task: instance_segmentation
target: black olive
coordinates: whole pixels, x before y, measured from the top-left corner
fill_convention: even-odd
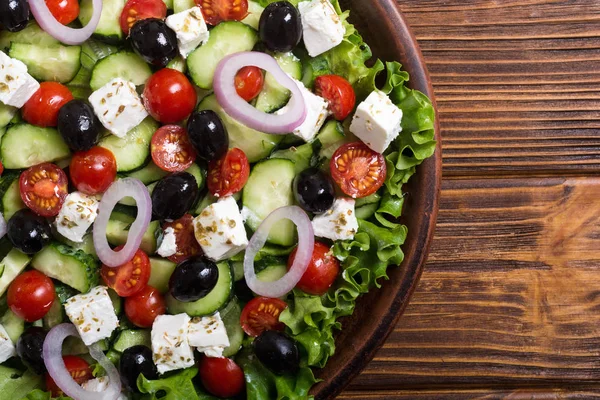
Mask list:
[[[130,38],[134,49],[145,61],[155,66],[164,67],[178,54],[178,49],[177,38],[175,32],[169,28],[163,20],[152,18],[137,21],[130,30]]]
[[[146,346],[142,345],[136,345],[126,349],[122,354],[119,363],[120,374],[123,382],[131,391],[140,393],[137,387],[137,379],[140,374],[143,374],[146,379],[153,380],[158,379],[158,372],[156,366],[153,361],[152,354],[152,350]]]
[[[234,292],[237,298],[241,301],[245,303],[248,302],[254,298],[254,294],[250,288],[248,286],[245,279],[240,279],[240,280],[234,283]]]
[[[187,123],[188,136],[199,157],[207,161],[219,158],[226,153],[229,146],[229,139],[227,131],[221,119],[218,114],[211,110],[195,111],[190,117]]]
[[[43,329],[39,327],[30,327],[20,336],[17,342],[16,349],[18,355],[21,359],[23,363],[35,373],[40,375],[46,372],[46,369],[43,358],[43,345],[47,332]]]
[[[295,341],[282,332],[267,330],[257,337],[253,343],[254,350],[257,357],[266,367],[276,374],[280,375],[287,374],[294,374],[299,370],[300,357],[298,348]]]
[[[303,171],[295,178],[293,187],[296,200],[301,207],[307,211],[317,214],[325,212],[332,207],[335,200],[335,188],[332,179],[318,168],[310,168]]]
[[[82,100],[76,99],[69,102],[60,108],[58,116],[58,129],[67,145],[74,151],[83,151],[91,149],[98,141],[102,130],[101,124],[90,105]]]
[[[280,1],[268,5],[263,12],[260,18],[259,25],[259,33],[261,41],[266,44],[267,49],[278,52],[288,52],[293,50],[299,43],[302,37],[303,28],[301,18],[297,9],[289,1]]]
[[[216,263],[203,257],[189,259],[177,265],[169,280],[169,290],[171,295],[177,300],[183,302],[189,302],[196,301],[204,297],[214,289],[219,277],[219,273]]]
[[[6,29],[11,32],[17,32],[23,30],[27,25],[30,13],[29,5],[27,0],[2,0],[0,3],[0,21],[5,28]]]
[[[199,191],[196,179],[190,174],[186,172],[182,172],[165,177],[158,182],[152,194],[152,208],[154,217],[161,220],[169,219],[173,220],[181,218],[194,204],[198,196]]]
[[[9,220],[7,224],[7,236],[14,247],[27,254],[34,254],[40,251],[44,246],[50,242],[52,234],[50,225],[47,220],[28,209],[21,209],[14,214]]]

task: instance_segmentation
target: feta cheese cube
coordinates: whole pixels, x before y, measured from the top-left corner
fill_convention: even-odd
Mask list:
[[[39,83],[30,75],[27,72],[27,66],[20,61],[12,58],[0,50],[0,102],[10,106],[21,108],[40,87]]]
[[[401,123],[403,113],[383,92],[376,90],[369,95],[366,100],[359,105],[354,116],[350,127],[350,131],[359,138],[369,147],[374,151],[379,153],[383,153],[402,130]]]
[[[85,294],[79,294],[68,299],[65,304],[65,312],[77,329],[82,341],[88,346],[100,340],[110,337],[113,331],[118,327],[119,323],[111,300],[105,286],[97,286]]]
[[[90,196],[80,192],[75,192],[68,194],[55,221],[56,226],[59,233],[66,238],[74,242],[83,242],[83,238],[89,228],[96,219],[99,202],[97,196]]]
[[[346,31],[340,18],[329,0],[314,0],[301,2],[297,5],[301,15],[303,30],[303,36],[306,49],[311,57],[315,57],[339,45],[343,40]]]
[[[16,355],[16,350],[14,345],[7,332],[4,327],[0,324],[0,363],[4,362],[10,358]]]
[[[125,136],[129,131],[141,123],[148,115],[137,92],[134,84],[119,78],[115,78],[105,85],[91,94],[89,100],[97,116],[105,128],[115,135],[121,138]]]
[[[300,89],[307,109],[307,115],[305,121],[297,128],[292,133],[308,142],[314,139],[314,138],[324,124],[326,119],[329,115],[328,104],[326,100],[321,97],[314,94],[305,87],[303,83],[294,79],[294,81]],[[287,105],[274,113],[280,115],[284,114],[289,110]]]
[[[320,215],[314,217],[312,224],[315,236],[330,239],[334,241],[339,240],[352,240],[358,229],[358,222],[355,213],[355,200],[346,198],[337,198],[331,209]]]
[[[190,322],[190,318],[186,313],[175,315],[161,315],[156,318],[153,324],[151,334],[151,339],[154,363],[156,364],[159,373],[162,374],[169,371],[191,367],[194,363],[193,349],[188,342],[188,331]]]
[[[175,231],[172,227],[168,227],[168,228],[164,230],[163,235],[162,241],[157,251],[160,256],[165,258],[176,254],[177,250]]]
[[[176,34],[178,42],[179,51],[183,58],[187,58],[187,56],[201,44],[207,43],[209,36],[209,32],[202,13],[200,7],[196,6],[184,11],[172,15],[166,18],[166,25],[172,29]]]
[[[81,385],[83,389],[93,392],[98,392],[98,393],[106,391],[109,385],[109,380],[108,376],[102,376],[97,378],[91,379],[85,382]],[[118,400],[128,400],[127,396],[125,394],[121,393],[117,399]]]
[[[234,197],[228,196],[206,207],[193,221],[195,234],[196,239],[207,257],[217,261],[229,258],[233,256],[246,248],[248,241],[242,217]]]
[[[225,348],[227,348],[230,344],[225,326],[218,312],[212,316],[202,317],[197,317],[192,319],[189,327],[188,336],[188,340],[191,346],[196,347],[198,351],[203,353],[210,357],[221,357]]]

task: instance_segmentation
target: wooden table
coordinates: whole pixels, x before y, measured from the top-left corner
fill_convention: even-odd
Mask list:
[[[344,399],[566,399],[600,399],[600,0],[402,0],[399,4],[421,45],[434,83],[442,126],[444,175],[441,206],[436,235],[425,271],[415,295],[392,335],[368,367],[339,398]]]

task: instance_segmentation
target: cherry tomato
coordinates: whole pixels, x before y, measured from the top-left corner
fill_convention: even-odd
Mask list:
[[[117,267],[109,267],[105,265],[102,266],[100,273],[105,283],[116,292],[119,296],[124,297],[132,296],[145,288],[149,280],[150,274],[150,262],[148,257],[144,251],[138,249],[131,261]],[[115,251],[121,250],[124,246],[118,246]]]
[[[51,163],[44,163],[32,167],[21,173],[19,182],[20,186],[20,195],[25,205],[37,214],[46,217],[57,216],[68,193],[68,178],[62,169]]]
[[[166,310],[165,300],[158,290],[151,286],[145,286],[142,290],[133,295],[126,298],[124,307],[126,315],[131,322],[137,326],[143,328],[150,328],[157,316],[165,314]]]
[[[231,359],[227,358],[203,357],[199,364],[199,375],[204,388],[213,395],[224,398],[228,398],[236,396],[241,393],[245,387],[245,380],[243,370]]]
[[[168,258],[171,261],[178,264],[196,255],[200,255],[202,251],[198,242],[195,237],[193,222],[194,217],[190,214],[186,214],[179,219],[172,222],[167,222],[163,224],[163,229],[173,228],[176,239],[176,245],[177,249],[176,253]]]
[[[71,355],[62,356],[67,370],[73,379],[80,385],[93,378],[92,370],[88,362],[80,357]],[[59,397],[64,394],[48,373],[45,374],[46,389],[51,392],[52,397]]]
[[[208,171],[207,184],[209,191],[216,196],[223,197],[234,194],[242,189],[248,180],[250,168],[248,160],[244,152],[237,148],[229,150],[224,156],[219,159],[210,162]]]
[[[167,14],[167,8],[165,3],[161,0],[128,0],[126,3],[120,16],[120,25],[123,32],[128,35],[131,28],[137,21],[149,18],[153,18],[164,19]]]
[[[160,70],[152,75],[147,82],[143,93],[144,105],[153,118],[165,124],[175,123],[181,121],[190,115],[196,106],[197,96],[195,89],[186,76],[182,73],[174,69],[166,68]]]
[[[189,139],[186,131],[183,127],[176,125],[166,125],[159,128],[153,135],[151,142],[151,155],[154,162],[157,166],[166,171],[173,172],[180,172],[185,170],[192,165],[196,158],[196,153]]]
[[[237,94],[245,100],[250,101],[257,97],[261,91],[264,85],[264,76],[262,71],[260,68],[253,66],[248,66],[239,70],[235,77],[235,85]]]
[[[325,294],[335,281],[340,271],[340,262],[332,255],[331,247],[319,242],[315,242],[311,260],[306,271],[296,286],[299,289],[309,294],[316,295],[321,295]],[[297,249],[294,249],[290,255],[288,261],[288,271],[291,267],[296,255]]]
[[[355,91],[350,83],[343,77],[336,75],[323,75],[316,78],[315,83],[315,93],[329,102],[329,109],[333,114],[334,118],[341,121],[347,118],[354,108],[356,101]]]
[[[284,331],[285,325],[279,319],[281,312],[287,308],[287,304],[282,300],[274,298],[260,297],[256,297],[247,303],[242,311],[240,319],[241,326],[245,333],[252,337],[256,337],[266,330],[271,330]]]
[[[41,82],[40,87],[24,105],[22,109],[22,115],[24,120],[31,124],[43,127],[56,127],[58,123],[58,114],[61,107],[74,98],[70,90],[65,86],[57,82]]]
[[[223,21],[228,21],[232,20],[241,21],[248,15],[248,0],[195,0],[195,3],[200,6],[204,17],[207,23],[214,26]]]
[[[0,162],[0,176],[4,171],[4,167],[1,161]]]
[[[93,195],[103,193],[115,181],[117,170],[117,165],[116,160],[112,152],[105,148],[96,146],[89,150],[75,153],[72,158],[69,170],[72,183],[78,190],[89,195]]]
[[[344,193],[354,198],[360,198],[368,196],[376,192],[384,184],[387,169],[384,157],[380,154],[373,151],[362,142],[352,142],[344,145],[337,149],[332,158],[330,164],[331,175]]]
[[[28,322],[33,322],[42,318],[49,310],[56,297],[54,285],[51,279],[42,273],[36,270],[31,270],[23,273],[16,277],[10,285],[8,289],[7,298],[7,302],[12,312],[23,319]]]

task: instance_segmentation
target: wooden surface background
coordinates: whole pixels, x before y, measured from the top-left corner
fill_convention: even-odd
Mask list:
[[[366,369],[339,399],[579,399],[600,398],[600,0],[401,0],[400,6],[418,39],[434,83],[441,120],[444,154],[444,180],[438,225],[429,260],[414,297],[391,337]]]

